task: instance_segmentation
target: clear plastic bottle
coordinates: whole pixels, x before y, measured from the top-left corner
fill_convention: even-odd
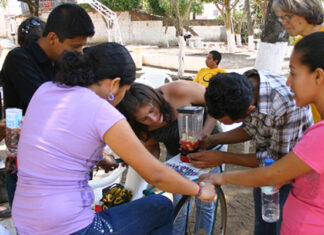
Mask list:
[[[6,120],[7,136],[6,143],[9,157],[15,157],[17,156],[17,152],[19,137],[19,127],[21,126],[22,118],[22,110],[17,108],[7,108],[6,111]]]
[[[274,192],[274,187],[272,186],[265,186],[261,188],[261,192],[262,212],[262,217],[265,222],[271,223],[276,222],[279,220],[280,216],[279,195],[279,191]],[[268,166],[274,163],[274,159],[266,159],[265,162],[265,166]]]

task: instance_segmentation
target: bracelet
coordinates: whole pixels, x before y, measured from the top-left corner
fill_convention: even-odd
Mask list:
[[[199,185],[199,190],[197,195],[195,196],[197,197],[201,196],[202,192],[202,189],[200,183],[201,182],[197,182],[198,187]]]

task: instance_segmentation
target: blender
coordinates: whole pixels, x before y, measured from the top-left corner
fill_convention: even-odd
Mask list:
[[[180,158],[182,162],[189,162],[189,157],[188,159],[187,154],[196,152],[198,151],[203,124],[203,120],[204,108],[199,106],[185,106],[177,109],[178,115],[178,124],[180,143],[181,151]]]

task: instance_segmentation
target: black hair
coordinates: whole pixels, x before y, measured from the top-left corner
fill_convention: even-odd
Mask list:
[[[60,42],[62,42],[66,39],[71,39],[80,36],[84,36],[89,37],[94,35],[94,26],[92,21],[90,17],[86,11],[81,7],[76,4],[66,3],[58,6],[52,10],[48,17],[46,25],[42,36],[46,37],[50,32],[54,32],[58,37]]]
[[[122,101],[116,106],[119,111],[124,114],[134,131],[139,138],[144,141],[150,137],[147,126],[140,123],[136,120],[135,116],[139,109],[144,106],[150,104],[150,103],[158,109],[163,116],[163,120],[170,124],[173,119],[173,113],[172,109],[170,105],[164,98],[162,93],[146,85],[139,83],[133,83],[130,88],[126,93]]]
[[[205,97],[208,113],[213,117],[217,119],[223,118],[224,116],[228,116],[234,121],[239,119],[245,117],[246,113],[254,98],[252,82],[245,76],[241,75],[237,73],[219,73],[210,79],[209,85],[206,89]]]
[[[297,43],[295,47],[294,48],[294,52],[300,54],[300,60],[301,64],[307,65],[310,69],[310,71],[314,71],[318,68],[320,68],[324,69],[324,61],[323,57],[324,53],[324,32],[317,32],[309,35],[305,37]]]
[[[42,35],[43,31],[45,27],[45,22],[38,18],[39,17],[31,16],[23,21],[19,26],[18,29],[18,42],[21,47],[27,46],[30,42],[37,41]]]
[[[54,82],[70,86],[81,86],[85,87],[105,79],[113,79],[120,76],[120,86],[126,84],[130,84],[135,80],[136,66],[128,50],[123,46],[117,43],[110,42],[108,43],[104,43],[90,47],[84,49],[84,54],[76,51],[69,52],[65,51],[59,58],[59,70],[54,78]]]
[[[218,66],[219,64],[220,63],[222,58],[221,54],[217,51],[215,50],[213,50],[208,53],[213,55],[213,59],[214,61],[217,60],[218,61],[217,64]]]

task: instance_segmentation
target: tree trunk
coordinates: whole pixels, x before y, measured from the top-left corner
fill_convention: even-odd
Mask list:
[[[179,48],[178,61],[179,65],[178,72],[178,76],[179,78],[184,76],[184,59],[185,55],[184,51],[185,47],[185,41],[183,36],[178,36],[178,42]]]
[[[289,36],[285,29],[282,25],[278,20],[276,14],[272,8],[272,4],[273,0],[269,0],[267,15],[264,28],[262,32],[261,41],[257,55],[255,64],[255,68],[260,69],[265,69],[277,73],[281,73],[282,66]]]
[[[39,16],[39,0],[18,0],[18,1],[26,3],[28,5],[28,9],[29,9],[31,15],[35,16]]]
[[[235,34],[237,46],[242,46],[242,43],[241,34]]]
[[[232,32],[231,16],[230,1],[231,0],[226,0],[225,3],[225,26],[227,38],[228,49],[229,53],[234,53],[236,48],[235,44],[235,40],[234,35]]]
[[[254,35],[252,21],[250,8],[250,4],[249,0],[245,0],[244,5],[247,19],[248,29],[248,51],[254,51],[255,48],[254,43]]]

